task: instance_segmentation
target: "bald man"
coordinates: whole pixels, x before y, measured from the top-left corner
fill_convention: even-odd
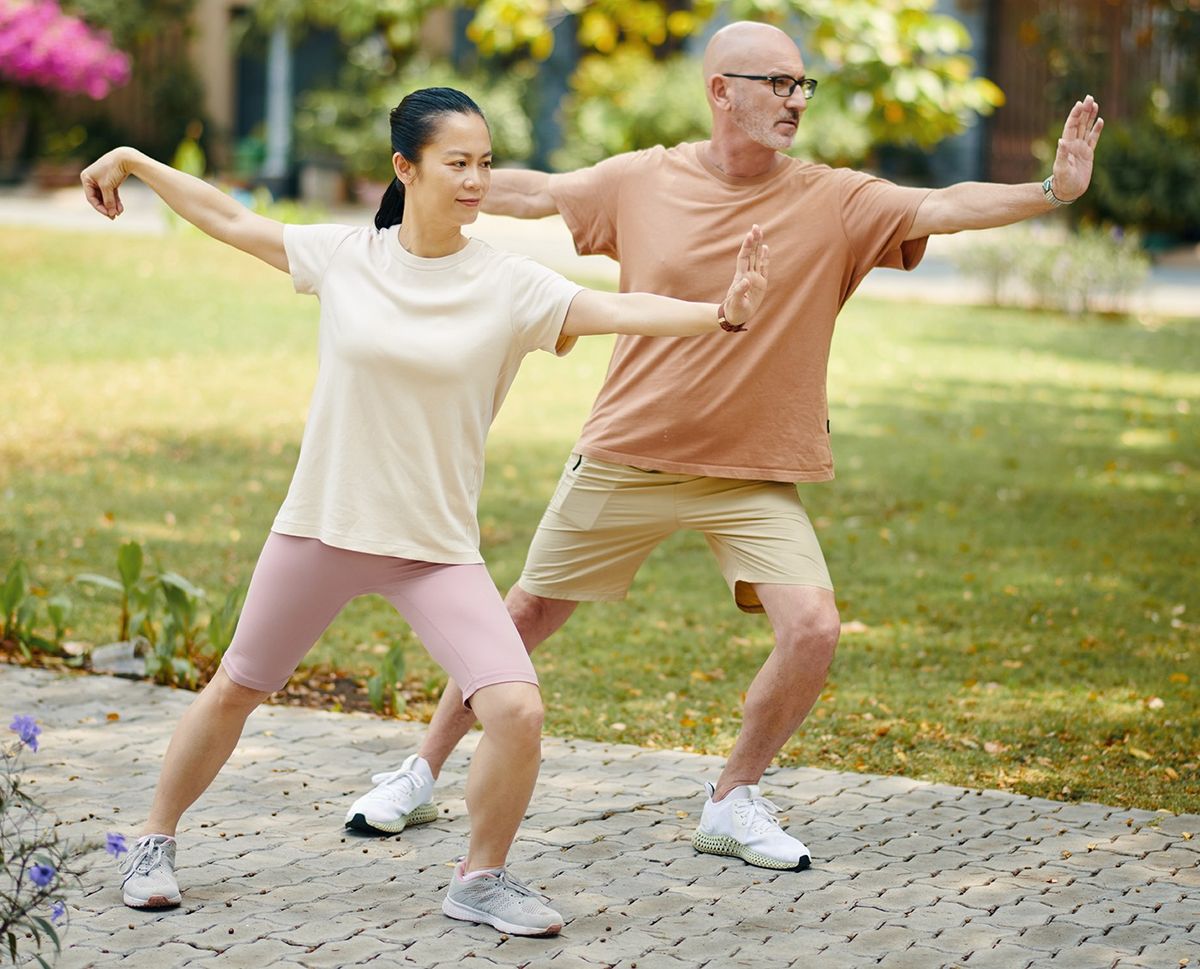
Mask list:
[[[620,262],[622,291],[644,291],[693,300],[717,301],[746,224],[760,224],[771,251],[772,286],[749,331],[733,341],[723,335],[686,339],[618,337],[607,377],[529,550],[526,568],[505,602],[530,651],[562,626],[580,602],[620,600],[649,552],[677,529],[693,529],[705,535],[739,610],[766,613],[775,635],[774,647],[746,690],[740,735],[703,808],[693,844],[699,851],[738,857],[765,868],[803,870],[812,861],[807,846],[783,830],[759,787],[763,772],[804,720],[821,692],[841,630],[832,581],[795,485],[833,478],[825,381],[831,337],[839,310],[872,267],[916,267],[930,234],[1004,225],[1043,214],[1082,195],[1090,182],[1093,152],[1103,125],[1091,96],[1071,109],[1048,180],[1020,185],[965,183],[939,190],[904,188],[862,173],[813,164],[785,156],[816,87],[793,40],[774,27],[741,21],[718,31],[704,53],[704,81],[713,119],[711,140],[625,154],[562,176],[528,171],[496,171],[484,210],[528,219],[561,213],[581,254],[603,253]],[[475,720],[451,682],[419,750],[352,805],[345,822],[360,829],[398,832],[428,802],[441,764]]]

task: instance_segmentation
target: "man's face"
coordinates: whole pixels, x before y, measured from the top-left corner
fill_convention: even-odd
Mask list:
[[[786,151],[793,143],[800,117],[807,106],[801,87],[797,86],[790,96],[784,97],[775,96],[770,82],[743,78],[728,78],[727,83],[732,110],[731,119],[750,138],[759,144],[777,151]],[[789,76],[798,80],[805,77],[804,65],[797,54],[794,58],[765,58],[761,65],[750,66],[737,72],[770,76]]]

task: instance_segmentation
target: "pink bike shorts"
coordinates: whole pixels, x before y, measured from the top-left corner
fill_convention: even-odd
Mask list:
[[[251,689],[272,693],[283,687],[299,663],[344,606],[356,596],[374,592],[386,598],[408,622],[431,655],[462,689],[464,704],[479,688],[503,682],[538,682],[528,654],[483,563],[465,565],[432,563],[358,552],[328,546],[318,540],[270,532],[253,574],[235,636],[220,665],[234,682]]]

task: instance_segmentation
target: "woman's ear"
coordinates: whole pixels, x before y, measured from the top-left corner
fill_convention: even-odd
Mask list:
[[[415,177],[415,166],[398,151],[392,155],[393,168],[396,176],[399,181],[406,186],[410,185]]]

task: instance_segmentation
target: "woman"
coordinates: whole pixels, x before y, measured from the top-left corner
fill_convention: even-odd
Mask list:
[[[612,332],[678,336],[742,328],[765,292],[767,253],[757,226],[745,237],[727,298],[719,307],[647,295],[589,292],[525,258],[499,252],[460,231],[475,220],[490,181],[491,147],[487,125],[475,102],[453,89],[431,88],[409,94],[390,114],[394,174],[373,229],[338,226],[287,226],[251,212],[215,188],[124,147],[105,155],[81,174],[86,194],[94,208],[113,219],[123,212],[117,187],[135,174],[180,215],[208,234],[291,274],[296,290],[321,298],[318,376],[295,475],[254,571],[234,641],[214,677],[184,714],[170,743],[143,836],[122,867],[124,903],[133,907],[166,907],[181,902],[174,871],[176,827],[182,814],[211,783],[240,738],[246,717],[285,681],[345,603],[362,593],[381,593],[403,614],[434,658],[457,682],[485,730],[469,770],[466,798],[472,827],[467,853],[455,871],[442,908],[447,915],[514,934],[545,935],[559,932],[563,918],[503,868],[533,789],[540,761],[541,699],[532,665],[479,555],[477,514],[486,432],[526,353],[537,348],[564,354],[577,336]]]

